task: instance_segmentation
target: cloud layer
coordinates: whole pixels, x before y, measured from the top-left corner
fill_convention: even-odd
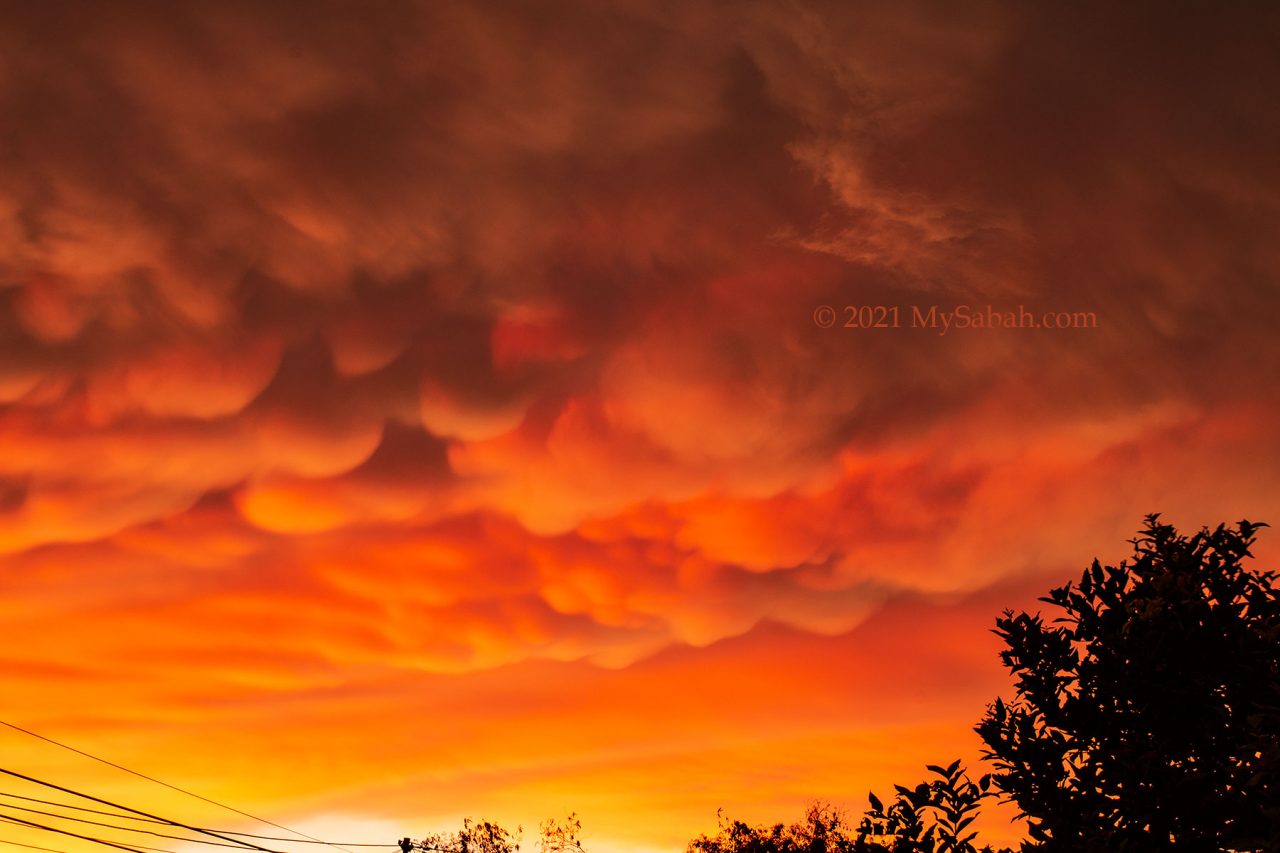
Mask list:
[[[3,688],[23,718],[95,742],[106,731],[133,731],[139,764],[197,774],[159,745],[234,726],[237,748],[300,756],[324,741],[327,763],[300,788],[255,776],[239,793],[261,803],[331,802],[414,820],[563,800],[607,828],[609,844],[672,845],[719,805],[788,806],[939,757],[934,748],[972,753],[966,727],[1001,683],[984,630],[992,615],[1095,556],[1118,558],[1143,513],[1160,510],[1187,527],[1239,518],[1279,521],[1276,387],[1280,202],[1275,11],[1254,4],[1228,8],[900,4],[511,3],[67,3],[6,5],[0,45],[0,377],[0,613],[21,647],[4,652]],[[964,330],[818,328],[815,308],[854,306],[960,306],[1093,313],[1097,328]],[[424,810],[405,791],[453,781],[456,803]],[[838,742],[850,759],[814,771]],[[382,730],[382,748],[347,731]]]

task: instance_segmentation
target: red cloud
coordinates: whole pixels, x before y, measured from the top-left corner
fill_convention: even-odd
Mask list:
[[[5,653],[5,688],[20,715],[92,742],[122,732],[121,758],[187,779],[221,766],[250,806],[379,810],[426,821],[480,808],[589,806],[610,840],[668,847],[705,826],[716,805],[744,802],[766,820],[814,795],[842,796],[841,780],[880,785],[971,744],[960,735],[998,685],[988,619],[1097,555],[1114,558],[1142,514],[1159,509],[1181,525],[1275,516],[1276,344],[1277,223],[1275,13],[1262,7],[1120,13],[1100,5],[941,7],[583,4],[478,8],[462,4],[174,4],[117,3],[14,6],[0,31],[0,243],[0,536],[5,614],[22,646]],[[1095,312],[1092,330],[845,329],[848,308],[956,306]],[[281,762],[218,765],[273,748]],[[826,305],[842,322],[819,329],[813,313]]]

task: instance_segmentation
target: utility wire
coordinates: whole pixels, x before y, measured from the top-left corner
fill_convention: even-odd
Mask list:
[[[156,853],[176,853],[165,848],[154,847],[138,844],[132,844],[127,846],[131,849],[135,848],[140,851],[153,851]],[[20,822],[9,818],[0,817],[1,820],[18,825],[24,825]],[[98,843],[104,843],[104,839],[98,839],[86,836],[85,839]],[[36,849],[49,851],[50,848],[36,847]],[[34,826],[40,826],[26,821],[25,825]],[[47,828],[51,831],[56,832],[62,832],[55,828]],[[64,851],[50,851],[50,853],[64,853]],[[22,845],[20,846],[35,847],[34,845]],[[18,842],[6,842],[15,844]],[[108,841],[105,843],[112,843]]]
[[[62,834],[70,834],[74,837],[81,838],[97,843],[104,843],[114,846],[119,846],[110,841],[87,836],[81,836],[51,827],[47,828],[37,824],[8,817],[0,817],[0,820],[17,825],[31,826]],[[127,848],[142,851],[154,851],[154,853],[176,853],[167,849],[138,844],[129,844]],[[50,853],[64,853],[64,851],[50,851]],[[48,851],[50,848],[35,848]],[[34,845],[21,845],[23,846],[34,847]]]
[[[157,819],[141,817],[133,815],[75,805],[71,804],[37,798],[6,792],[0,792],[0,797],[10,798],[84,812],[108,816],[116,818],[166,825],[165,821]]]
[[[139,848],[125,845],[110,841],[89,836],[81,835],[69,831],[46,826],[18,818],[8,817],[2,817],[0,820],[12,823],[40,829],[77,838],[99,844],[116,848],[133,853],[139,853]],[[162,853],[172,853],[172,851],[162,851]],[[148,848],[154,850],[157,848]]]
[[[4,844],[42,851],[46,851],[46,853],[64,853],[64,851],[60,851],[49,848],[4,839],[0,839],[0,844]]]
[[[354,843],[344,842],[340,844],[318,839],[295,839],[271,836],[267,836],[241,832],[224,831],[223,834],[239,837],[298,844],[320,844],[334,847],[340,850],[344,850],[348,847],[378,847],[385,848],[400,846],[395,843]]]
[[[168,821],[96,809],[0,791],[0,797],[5,797],[89,813],[162,825],[168,825]],[[323,844],[330,845],[335,843],[317,840],[304,840],[225,830],[216,830],[219,834],[296,844]],[[399,847],[394,843],[357,843],[343,842],[342,847]],[[45,812],[14,805],[13,808],[50,815],[69,820],[77,820],[77,818]],[[127,827],[115,827],[116,828],[135,831]],[[115,826],[110,824],[99,824],[106,826]],[[81,821],[91,823],[95,821]]]
[[[124,826],[95,820],[58,814],[53,812],[15,805],[7,807],[60,819],[99,826],[129,832],[144,834],[181,841],[216,846],[243,849],[240,843],[229,843],[196,839],[135,827]],[[4,812],[0,810],[0,816],[9,816]]]
[[[128,845],[143,851],[155,851],[155,853],[175,853],[175,851],[171,851],[165,848],[160,848],[133,843]]]
[[[7,775],[67,793],[138,815],[155,819],[171,825],[201,834],[217,838],[223,841],[230,841],[245,847],[268,853],[282,853],[247,841],[242,841],[208,830],[198,828],[116,803],[9,770],[0,767],[0,773]]]
[[[138,844],[130,844],[130,849],[136,849],[140,851],[154,851],[154,853],[175,853],[175,851]],[[24,825],[17,821],[7,818],[0,818],[1,820],[18,825]],[[90,837],[85,837],[85,839],[98,843],[103,843],[104,839],[98,839]],[[55,828],[49,828],[49,831],[61,832]],[[38,847],[35,849],[46,850],[51,850],[48,848]],[[64,853],[64,851],[50,851],[50,853]],[[39,826],[28,822],[26,825],[33,826]],[[34,845],[22,845],[20,846],[35,847]],[[15,844],[18,842],[6,842]]]
[[[9,722],[0,719],[1,725],[107,765],[122,771],[251,819],[290,833],[313,842],[322,844],[344,850],[343,846],[324,841],[291,828],[257,816],[220,802],[115,763]]]

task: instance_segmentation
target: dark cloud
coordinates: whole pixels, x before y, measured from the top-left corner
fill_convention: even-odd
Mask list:
[[[385,678],[407,691],[420,678],[557,665],[637,672],[656,656],[684,653],[700,673],[763,653],[753,639],[778,623],[801,632],[786,648],[869,648],[859,626],[998,584],[1072,566],[1128,536],[1143,513],[1163,509],[1184,525],[1273,514],[1277,412],[1275,329],[1280,211],[1277,14],[1270,6],[765,3],[90,3],[6,3],[0,15],[0,547],[28,628],[76,614],[74,630],[38,639],[29,666],[63,700],[76,689],[78,650],[90,636],[126,664],[106,675],[146,699],[186,660],[235,701]],[[918,308],[1091,312],[1097,328],[1049,330],[822,329],[813,322],[818,306],[898,306],[904,327]],[[965,669],[910,647],[931,677]],[[695,681],[685,669],[654,684]]]

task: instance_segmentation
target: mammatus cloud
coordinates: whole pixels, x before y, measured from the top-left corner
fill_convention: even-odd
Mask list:
[[[0,40],[0,384],[0,612],[22,642],[0,675],[23,717],[95,742],[107,731],[133,731],[126,759],[203,776],[171,747],[212,731],[296,757],[325,742],[325,763],[305,781],[227,765],[252,801],[386,810],[410,819],[587,797],[618,843],[669,844],[752,787],[754,808],[845,794],[837,782],[906,773],[952,741],[1000,684],[984,629],[993,614],[1096,555],[1114,556],[1143,513],[1161,509],[1180,525],[1275,517],[1277,310],[1276,14],[1257,5],[1223,9],[898,5],[517,4],[79,3],[8,5]],[[1092,312],[1096,329],[958,331],[818,328],[818,306],[952,307]],[[448,804],[413,806],[411,790],[450,781]],[[643,810],[676,833],[661,839],[618,815]],[[848,745],[848,761],[812,770],[834,742]]]

